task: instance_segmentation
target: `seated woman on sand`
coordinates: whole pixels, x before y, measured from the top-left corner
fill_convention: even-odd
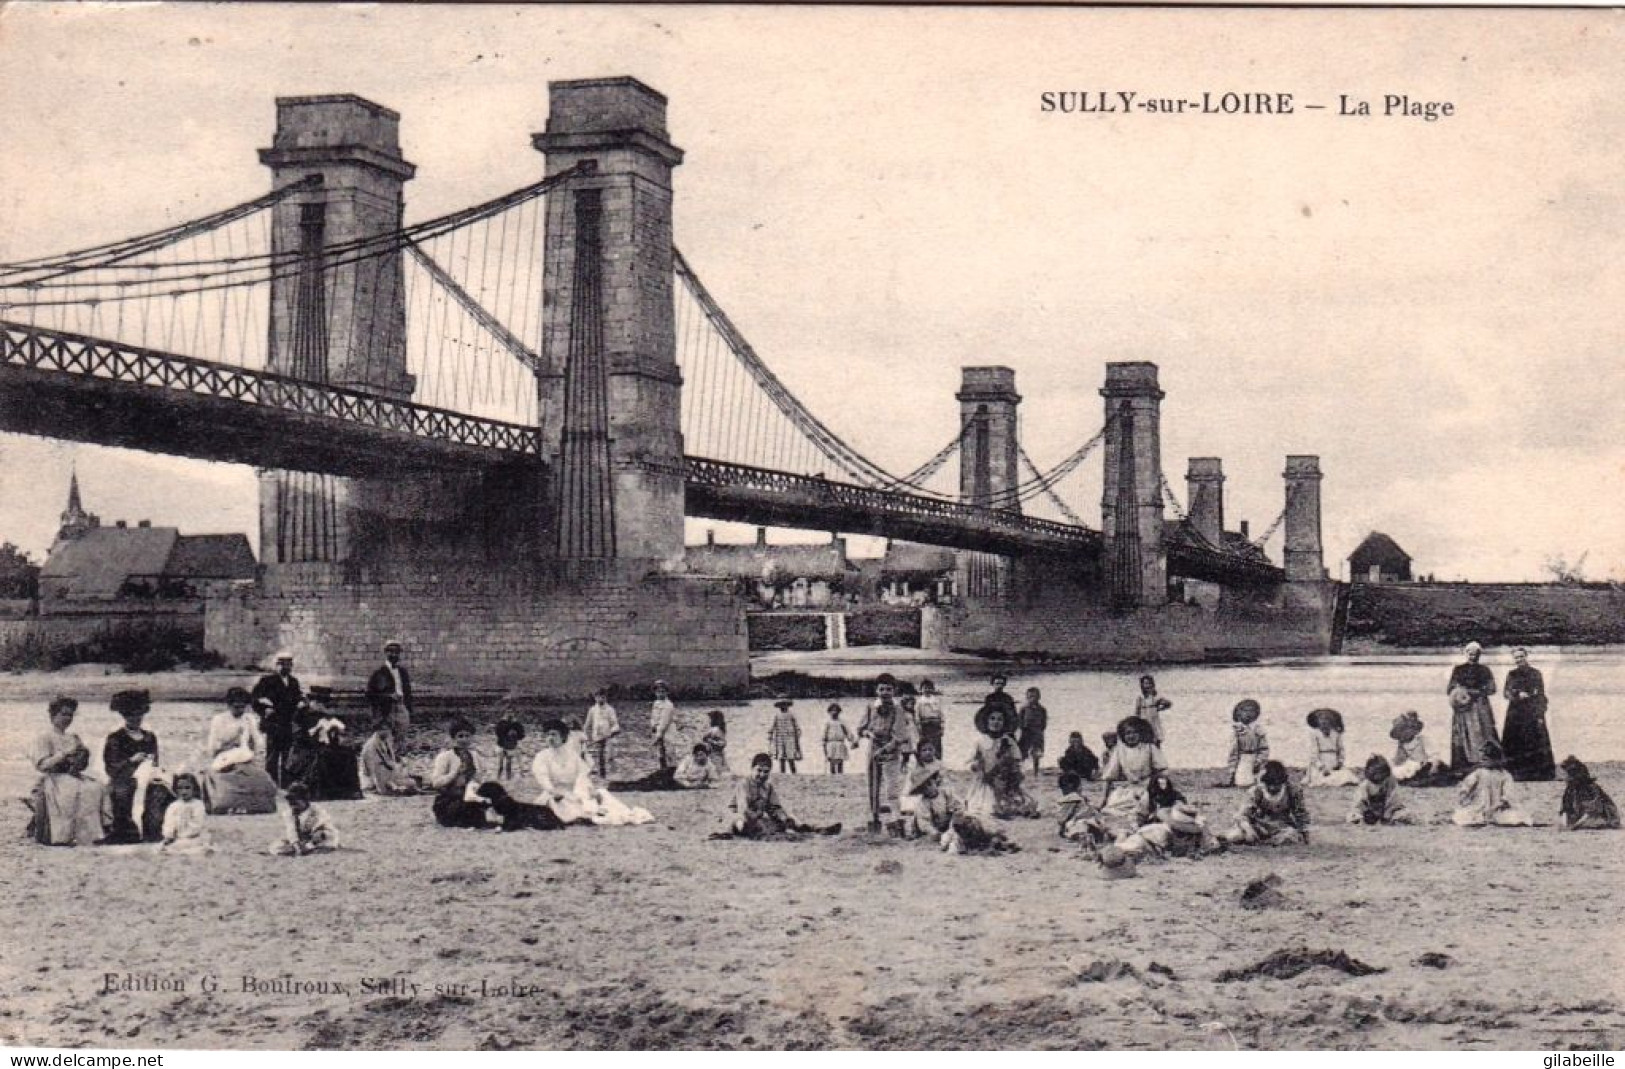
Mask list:
[[[1129,830],[1137,826],[1139,813],[1147,797],[1148,785],[1154,774],[1167,771],[1167,765],[1158,746],[1152,740],[1152,726],[1140,716],[1130,716],[1118,723],[1115,745],[1111,749],[1100,777],[1105,786],[1100,808],[1112,822]]]
[[[446,729],[453,745],[437,754],[429,774],[429,785],[437,791],[431,810],[437,822],[444,827],[482,829],[488,826],[486,815],[486,800],[476,793],[482,778],[472,743],[475,729],[469,721],[459,718],[450,723]]]
[[[1532,816],[1514,807],[1509,796],[1514,781],[1504,766],[1504,757],[1500,744],[1493,739],[1483,739],[1477,755],[1478,765],[1459,783],[1457,805],[1452,815],[1452,823],[1464,827],[1497,826],[1533,826]]]
[[[1560,767],[1568,781],[1560,807],[1561,826],[1563,830],[1618,830],[1621,826],[1620,812],[1612,799],[1591,775],[1588,768],[1577,758],[1572,755],[1564,759]]]
[[[1364,767],[1364,777],[1358,788],[1354,805],[1347,817],[1347,822],[1353,824],[1410,824],[1411,819],[1398,795],[1397,782],[1386,759],[1378,755],[1371,755]]]
[[[250,712],[251,696],[243,687],[231,687],[225,695],[226,712],[219,713],[210,722],[203,750],[201,791],[206,810],[215,813],[261,814],[274,812],[278,793],[275,783],[258,763],[265,750],[265,741],[256,716]]]
[[[408,773],[396,751],[393,725],[390,718],[385,717],[378,720],[372,733],[363,745],[360,757],[359,779],[364,792],[389,796],[415,795],[423,791],[423,783],[420,777]]]
[[[535,801],[552,809],[561,821],[568,824],[586,818],[600,827],[650,823],[654,818],[645,808],[625,806],[606,789],[594,787],[589,763],[583,753],[581,741],[563,721],[555,718],[547,720],[542,726],[542,747],[533,761],[532,772],[541,790]]]
[[[1310,820],[1301,787],[1291,782],[1285,766],[1276,760],[1265,763],[1259,782],[1250,788],[1245,806],[1232,827],[1220,833],[1219,838],[1226,843],[1280,845],[1296,841],[1308,843]]]
[[[290,777],[307,785],[313,800],[353,800],[362,797],[357,748],[350,740],[344,721],[328,712],[333,695],[330,687],[314,685],[307,690],[306,703],[297,714],[294,741],[286,762]]]
[[[151,704],[147,690],[123,690],[112,695],[109,707],[124,719],[125,726],[109,735],[104,745],[103,766],[108,778],[107,796],[111,820],[106,842],[113,844],[130,844],[161,839],[163,811],[174,798],[168,784],[168,774],[160,769],[158,736],[142,727]]]
[[[27,754],[31,766],[41,776],[28,801],[32,814],[28,832],[37,842],[44,845],[92,845],[103,836],[101,813],[103,786],[86,775],[91,755],[77,734],[69,731],[79,705],[75,699],[59,695],[48,704],[50,728],[33,739]]]
[[[1333,787],[1354,786],[1360,782],[1360,777],[1345,764],[1344,727],[1340,713],[1333,709],[1321,708],[1310,712],[1307,718],[1311,739],[1311,755],[1305,770],[1304,787]]]

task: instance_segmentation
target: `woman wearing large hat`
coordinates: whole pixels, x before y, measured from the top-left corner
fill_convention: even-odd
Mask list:
[[[228,710],[218,714],[210,721],[201,762],[201,784],[204,803],[209,813],[272,813],[276,810],[277,788],[270,776],[257,762],[266,749],[266,741],[255,715],[250,711],[251,694],[243,687],[231,687],[223,698]]]
[[[1492,671],[1480,662],[1482,647],[1474,640],[1464,647],[1465,662],[1454,667],[1447,685],[1447,695],[1452,709],[1451,756],[1450,761],[1452,772],[1459,776],[1476,766],[1486,741],[1499,744],[1490,697],[1496,693],[1497,687]]]
[[[111,821],[106,841],[110,843],[137,843],[161,838],[163,813],[174,796],[159,778],[159,746],[157,736],[142,726],[151,704],[147,690],[125,690],[113,694],[109,707],[124,720],[125,726],[109,735],[104,745],[103,766],[108,778],[107,794],[111,813]]]

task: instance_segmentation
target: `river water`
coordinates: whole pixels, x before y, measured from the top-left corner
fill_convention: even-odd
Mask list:
[[[1273,754],[1291,765],[1302,765],[1311,747],[1305,716],[1313,707],[1330,706],[1344,714],[1348,760],[1358,765],[1369,753],[1393,754],[1387,731],[1395,715],[1413,708],[1424,718],[1431,750],[1448,758],[1450,715],[1444,691],[1456,654],[1433,651],[1274,660],[1252,665],[1164,667],[1156,671],[1160,692],[1174,704],[1163,716],[1167,758],[1173,768],[1213,768],[1225,763],[1230,737],[1230,708],[1242,697],[1260,700]],[[1544,673],[1551,702],[1548,718],[1557,758],[1573,752],[1589,763],[1625,760],[1625,647],[1532,649],[1530,661]],[[868,677],[886,669],[913,683],[930,676],[945,696],[948,766],[965,767],[974,741],[971,719],[988,687],[985,667],[969,659],[929,660],[916,651],[863,650],[845,657],[775,658],[772,670],[796,666],[811,674]],[[1098,754],[1101,734],[1134,709],[1138,672],[1066,669],[1014,671],[1009,689],[1019,698],[1027,687],[1039,687],[1050,715],[1046,764],[1054,765],[1070,731],[1079,731]],[[33,781],[23,754],[28,740],[45,727],[44,701],[7,695],[75,692],[73,676],[0,676],[0,798],[24,795]],[[160,737],[166,766],[174,767],[198,748],[208,720],[220,707],[214,702],[159,700],[146,723]],[[767,732],[774,710],[770,701],[720,704],[728,718],[730,763],[737,772],[754,752],[768,749]],[[820,741],[827,718],[824,701],[803,700],[794,709],[803,730],[804,773],[825,771]],[[121,725],[102,700],[86,699],[74,727],[98,758],[102,739]],[[705,706],[688,703],[680,708],[690,737],[703,730]],[[1493,650],[1484,658],[1501,681],[1511,664],[1510,657]],[[845,699],[843,718],[855,729],[862,714],[862,700]],[[861,761],[848,762],[848,775],[861,771]],[[642,769],[621,767],[618,774],[634,774]],[[1498,722],[1505,702],[1494,701]]]

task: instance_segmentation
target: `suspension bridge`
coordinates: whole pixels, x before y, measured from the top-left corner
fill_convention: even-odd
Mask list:
[[[630,78],[554,83],[549,129],[533,139],[547,161],[543,179],[429,221],[404,222],[404,186],[416,171],[399,153],[398,115],[353,96],[280,98],[274,143],[259,154],[274,178],[271,193],[162,230],[0,266],[0,429],[261,468],[262,556],[267,564],[332,563],[385,552],[390,527],[416,530],[409,548],[463,552],[452,532],[502,498],[504,522],[528,528],[529,537],[485,541],[563,560],[637,560],[680,571],[683,516],[886,536],[1008,558],[1037,555],[1089,563],[1120,606],[1160,604],[1169,576],[1267,590],[1293,578],[1293,494],[1319,481],[1318,468],[1287,472],[1287,508],[1260,540],[1234,544],[1208,504],[1186,516],[1161,471],[1159,389],[1153,364],[1108,365],[1101,426],[1053,464],[1038,464],[1020,445],[1012,372],[967,367],[957,434],[916,468],[899,475],[885,469],[814,414],[769,367],[673,243],[670,173],[683,156],[666,138],[663,98]],[[1098,527],[1067,496],[1068,479],[1099,451],[1106,474]],[[1295,539],[1319,561],[1318,484]],[[1273,565],[1261,546],[1286,521],[1287,567]]]

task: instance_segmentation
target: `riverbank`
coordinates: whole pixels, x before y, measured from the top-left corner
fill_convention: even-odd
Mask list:
[[[1023,852],[1002,858],[962,858],[853,831],[790,845],[706,841],[727,805],[724,791],[639,796],[658,818],[652,826],[503,835],[436,828],[426,798],[329,804],[346,844],[335,856],[275,860],[262,852],[277,832],[274,816],[212,818],[216,854],[194,859],[32,846],[9,834],[0,843],[0,927],[36,935],[0,960],[0,1041],[8,1045],[278,1049],[774,1048],[1617,1049],[1625,1039],[1625,939],[1614,891],[1625,879],[1625,835],[1533,829],[1465,830],[1445,824],[1453,791],[1409,791],[1418,827],[1367,828],[1340,823],[1352,791],[1311,791],[1312,843],[1143,866],[1137,879],[1103,883],[1076,850],[1058,842],[1051,817],[1003,825]],[[783,777],[781,793],[806,821],[859,823],[865,807],[860,777]],[[1221,980],[1221,975],[1295,949],[1340,951],[1377,971],[1361,977],[1318,965],[1291,979]],[[1210,820],[1227,820],[1242,799],[1212,769],[1178,776]],[[1562,784],[1519,785],[1516,797],[1544,822],[1553,821]],[[1267,909],[1243,908],[1242,888],[1274,873],[1280,899]],[[1625,797],[1625,765],[1595,767],[1616,798]],[[1050,815],[1058,795],[1049,771],[1035,792]]]

